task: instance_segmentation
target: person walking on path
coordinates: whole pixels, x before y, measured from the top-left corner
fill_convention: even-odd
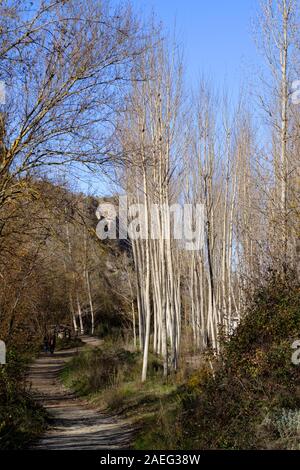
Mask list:
[[[53,354],[54,354],[55,349],[56,345],[56,338],[55,334],[53,334],[50,339],[50,353]]]
[[[49,351],[49,342],[48,337],[49,336],[45,335],[43,341],[43,348],[45,353],[48,353]]]

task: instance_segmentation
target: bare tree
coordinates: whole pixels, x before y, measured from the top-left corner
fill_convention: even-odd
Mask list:
[[[12,199],[26,193],[25,176],[29,174],[41,175],[45,170],[50,176],[52,168],[62,164],[74,165],[83,164],[89,168],[96,164],[101,164],[111,157],[109,136],[113,130],[113,118],[119,109],[121,84],[126,88],[134,61],[143,48],[143,41],[139,33],[139,26],[129,7],[111,7],[108,1],[102,2],[58,1],[43,1],[37,6],[32,5],[30,19],[25,7],[23,13],[15,1],[9,9],[10,1],[1,7],[6,13],[7,24],[3,22],[0,48],[3,68],[7,63],[11,70],[6,78],[8,93],[7,103],[1,117],[0,206]]]

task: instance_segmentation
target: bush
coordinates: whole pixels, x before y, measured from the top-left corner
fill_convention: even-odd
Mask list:
[[[291,362],[291,345],[294,339],[300,336],[300,294],[299,289],[276,280],[258,292],[246,315],[231,340],[223,344],[223,353],[214,374],[207,369],[198,373],[183,390],[181,396],[181,407],[178,421],[181,431],[178,447],[207,448],[248,449],[272,447],[272,436],[262,424],[267,415],[281,409],[295,410],[300,406],[300,398],[298,392],[300,384],[299,370]]]
[[[0,449],[21,449],[27,446],[33,440],[42,433],[46,422],[46,413],[33,400],[26,386],[24,376],[27,364],[27,360],[19,353],[12,351],[7,354],[7,364],[0,367]]]
[[[300,336],[300,294],[299,287],[274,277],[267,286],[259,290],[247,308],[246,314],[234,334],[229,341],[222,340],[222,356],[213,362],[214,372],[211,367],[212,357],[208,355],[207,360],[197,372],[192,375],[186,384],[177,390],[178,399],[173,410],[168,408],[143,430],[137,441],[138,448],[174,449],[256,449],[291,448],[295,449],[299,447],[299,434],[300,382],[299,369],[291,363],[292,342]]]
[[[262,423],[261,431],[264,435],[267,433],[271,437],[269,445],[270,448],[293,450],[300,450],[300,410],[283,409],[276,410],[266,416]]]

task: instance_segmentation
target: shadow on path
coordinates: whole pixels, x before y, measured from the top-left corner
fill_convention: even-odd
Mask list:
[[[50,417],[49,428],[38,442],[33,445],[31,449],[64,450],[86,450],[109,449],[119,449],[128,447],[132,436],[132,429],[127,422],[115,417],[103,414],[89,407],[87,403],[77,397],[70,391],[63,386],[59,379],[59,374],[66,362],[77,354],[77,348],[65,351],[60,351],[51,356],[43,353],[30,368],[27,381],[31,384],[35,399],[48,411]],[[101,345],[102,341],[96,338],[85,336],[80,338],[86,343],[86,347],[96,347]]]

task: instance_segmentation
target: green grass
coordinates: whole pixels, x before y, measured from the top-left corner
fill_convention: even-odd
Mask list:
[[[142,448],[142,434],[144,429],[155,422],[157,416],[161,416],[163,409],[173,409],[177,399],[177,388],[176,377],[170,378],[166,381],[162,377],[162,370],[159,359],[155,356],[150,356],[148,379],[146,383],[141,383],[141,354],[124,349],[121,343],[117,344],[111,344],[107,342],[101,348],[84,350],[64,367],[61,378],[65,385],[75,391],[78,395],[83,396],[95,407],[130,420],[136,430],[136,441],[133,445],[137,448]]]

